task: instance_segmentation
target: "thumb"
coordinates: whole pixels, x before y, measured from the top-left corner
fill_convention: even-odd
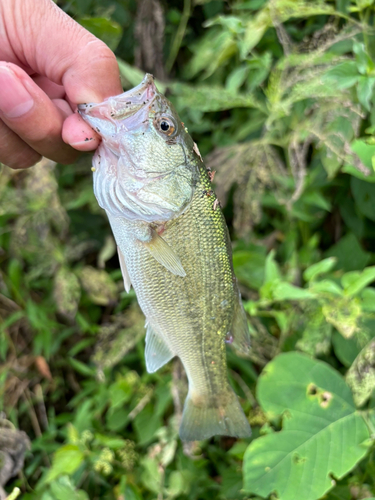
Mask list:
[[[2,0],[1,4],[5,5],[5,21],[9,39],[16,56],[26,67],[30,67],[33,71],[46,77],[55,83],[64,86],[67,97],[71,103],[76,104],[84,102],[99,102],[111,95],[116,95],[122,92],[118,65],[113,52],[101,41],[82,27],[55,5],[52,0]],[[6,15],[9,10],[13,11],[12,15]]]

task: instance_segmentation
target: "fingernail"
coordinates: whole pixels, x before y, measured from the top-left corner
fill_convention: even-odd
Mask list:
[[[14,73],[14,72],[3,66],[0,69],[0,109],[5,116],[6,117],[11,119],[20,117],[26,113],[32,108],[34,101],[21,82]]]
[[[89,136],[82,141],[79,141],[71,142],[70,145],[75,148],[80,150],[89,151],[96,148],[97,147],[99,142],[96,138]]]

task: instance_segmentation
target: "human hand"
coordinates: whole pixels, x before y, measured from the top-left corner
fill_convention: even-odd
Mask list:
[[[33,165],[43,156],[61,163],[72,163],[81,151],[90,151],[97,147],[100,140],[98,135],[74,112],[78,103],[101,102],[107,97],[122,93],[118,67],[114,54],[106,45],[82,27],[61,10],[50,0],[0,0],[0,162],[14,168],[25,168]]]

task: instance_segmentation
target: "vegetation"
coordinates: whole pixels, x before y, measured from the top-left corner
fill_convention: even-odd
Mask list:
[[[125,294],[109,224],[93,197],[89,156],[70,166],[55,166],[47,160],[27,171],[11,171],[4,167],[0,178],[0,403],[4,418],[0,422],[1,464],[11,463],[13,474],[19,470],[26,449],[25,466],[4,488],[16,498],[19,487],[24,500],[127,500],[218,499],[343,500],[375,497],[375,287],[375,138],[374,88],[375,74],[374,0],[294,0],[174,1],[68,0],[58,4],[116,51],[126,89],[139,83],[145,70],[156,74],[159,88],[168,94],[216,176],[214,182],[232,235],[234,267],[240,283],[252,337],[252,351],[247,358],[228,349],[229,376],[253,428],[253,436],[246,440],[218,437],[202,443],[181,444],[177,431],[188,383],[177,359],[152,376],[145,371],[143,318],[133,293]]]

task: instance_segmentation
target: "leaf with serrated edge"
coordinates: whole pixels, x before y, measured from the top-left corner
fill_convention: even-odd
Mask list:
[[[298,353],[282,353],[266,366],[258,381],[258,401],[270,419],[283,414],[283,430],[254,440],[247,449],[244,458],[244,487],[246,491],[266,497],[272,492],[276,492],[279,500],[317,500],[334,485],[330,473],[336,478],[342,478],[367,452],[366,441],[371,436],[362,416],[356,410],[350,390],[339,373],[328,365]]]

